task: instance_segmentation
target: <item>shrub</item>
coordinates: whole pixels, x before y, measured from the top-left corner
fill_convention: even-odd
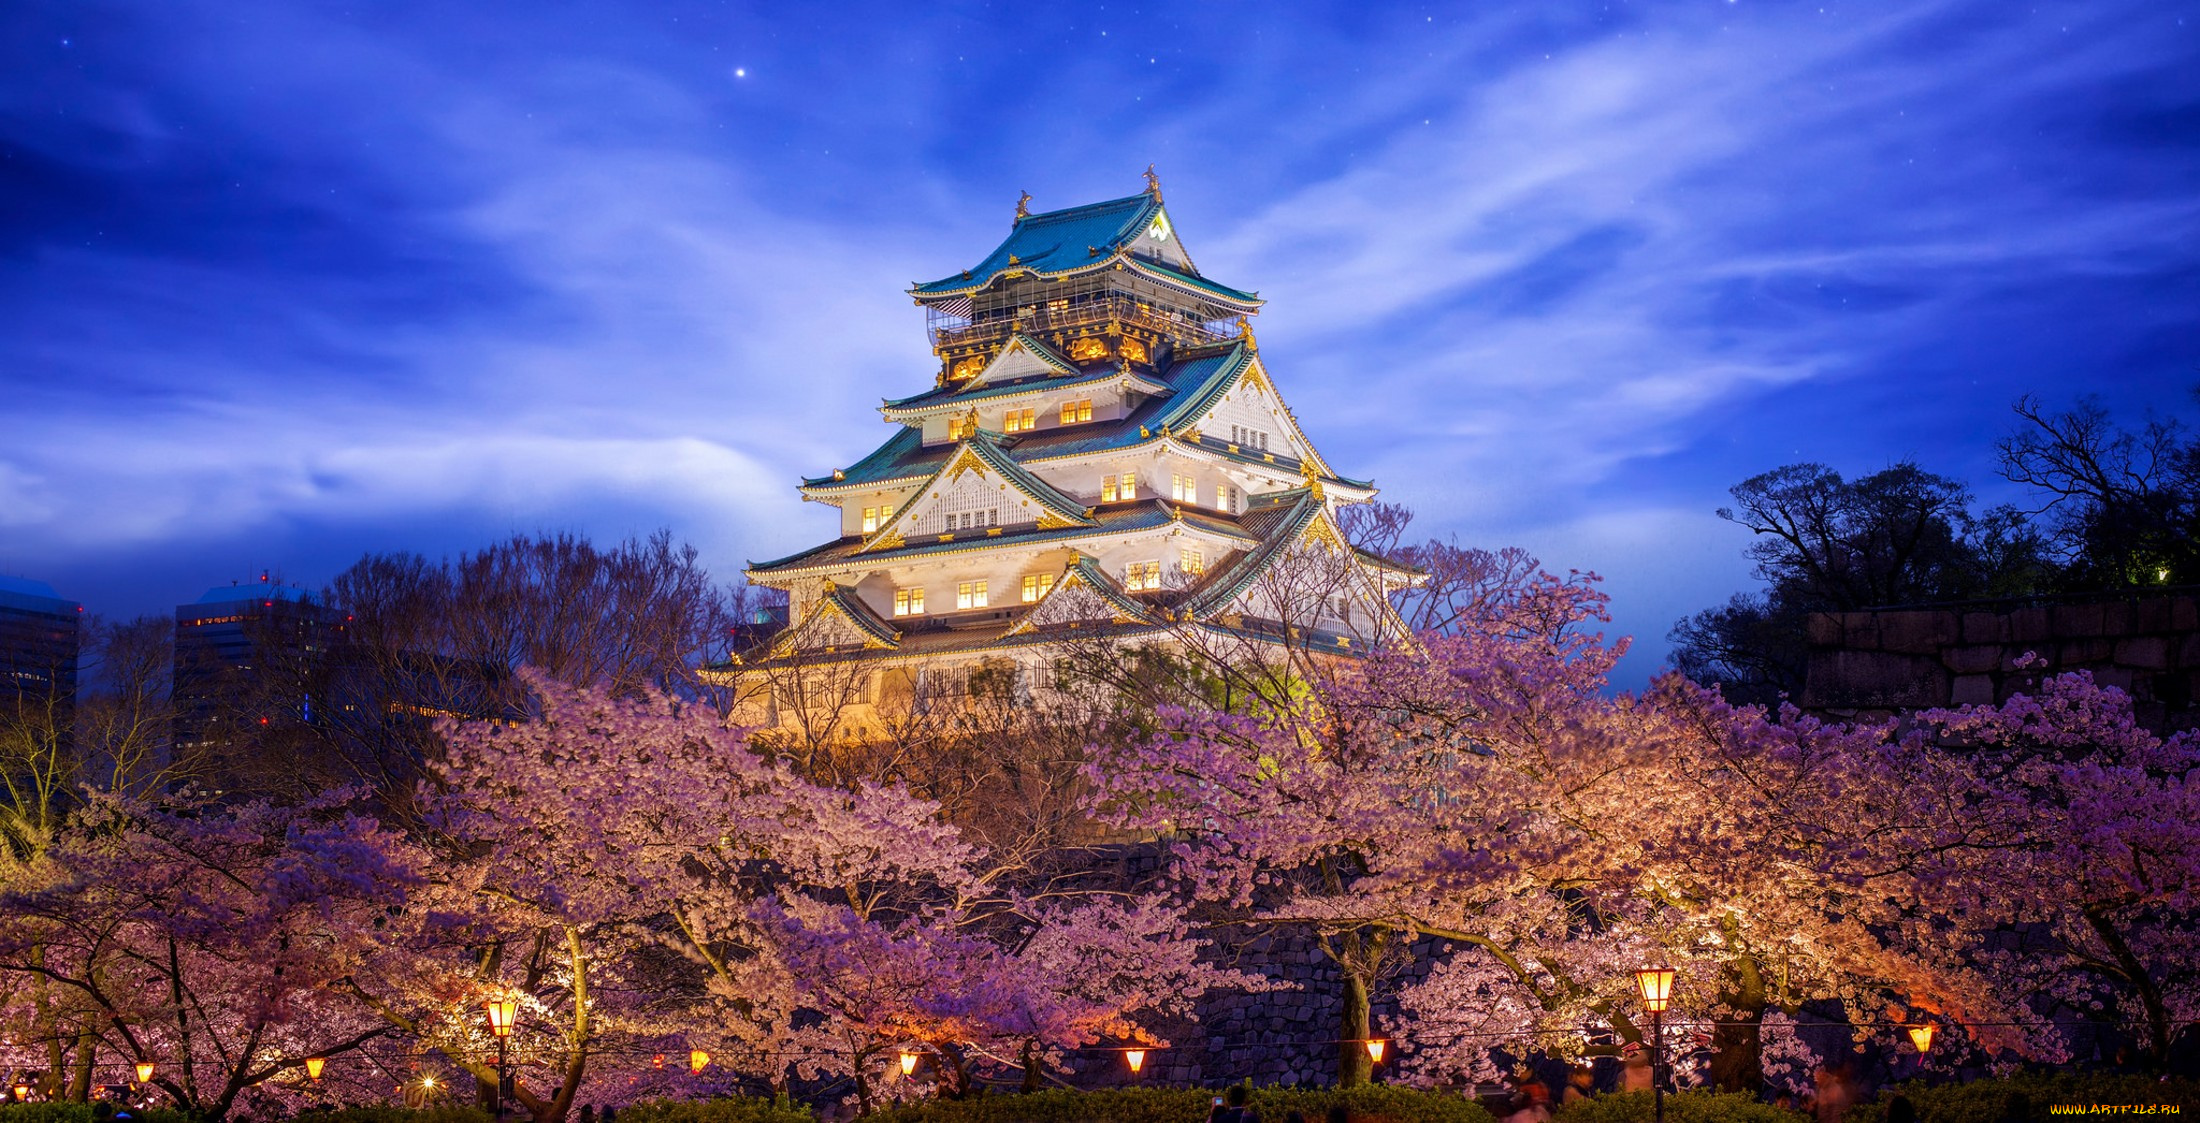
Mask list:
[[[393,1104],[389,1105],[357,1105],[304,1111],[296,1117],[299,1123],[491,1123],[490,1113],[478,1107],[467,1105],[446,1105],[423,1108],[413,1108]],[[507,1114],[507,1123],[526,1120],[524,1112]]]
[[[1207,1117],[1214,1090],[1140,1088],[1092,1091],[1052,1090],[1029,1094],[997,1094],[956,1101],[926,1101],[893,1107],[872,1117],[878,1123],[1199,1123]],[[1341,1103],[1352,1112],[1356,1123],[1494,1123],[1493,1117],[1478,1104],[1455,1093],[1430,1092],[1384,1085],[1366,1085],[1349,1089],[1308,1090],[1284,1088],[1254,1089],[1250,1103],[1266,1123],[1280,1123],[1288,1111],[1299,1110],[1311,1123],[1321,1123],[1330,1107]]]
[[[1857,1105],[1844,1117],[1844,1123],[1883,1123],[1887,1103],[1897,1092],[1907,1096],[1917,1111],[1919,1123],[1995,1123],[2012,1117],[2012,1097],[2022,1094],[2029,1108],[2017,1113],[2029,1119],[2049,1120],[2051,1105],[2104,1104],[2128,1105],[2175,1104],[2186,1110],[2200,1109],[2200,1084],[2187,1080],[2160,1080],[2145,1076],[2084,1073],[2042,1073],[1964,1083],[1934,1084],[1912,1081],[1882,1090],[1876,1100]]]
[[[0,1104],[0,1123],[93,1123],[96,1109],[128,1110],[133,1120],[143,1123],[190,1123],[188,1115],[169,1109],[154,1109],[118,1108],[114,1105],[61,1102],[41,1102],[37,1103]]]
[[[781,1098],[736,1097],[699,1101],[657,1100],[640,1102],[618,1110],[618,1123],[816,1123],[807,1105]]]
[[[1665,1117],[1668,1123],[1808,1123],[1808,1116],[1759,1102],[1747,1094],[1688,1090],[1665,1096]],[[1629,1092],[1597,1096],[1562,1107],[1555,1113],[1552,1123],[1647,1123],[1655,1118],[1655,1103],[1651,1092]]]

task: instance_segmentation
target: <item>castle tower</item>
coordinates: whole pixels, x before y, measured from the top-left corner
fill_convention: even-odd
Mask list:
[[[1334,520],[1338,506],[1371,500],[1373,484],[1339,475],[1309,441],[1272,381],[1249,324],[1262,300],[1204,277],[1191,261],[1149,172],[1148,190],[1130,197],[1040,214],[1019,208],[1009,237],[972,268],[908,290],[923,309],[938,368],[931,389],[880,406],[893,435],[857,463],[800,483],[803,498],[839,509],[839,533],[831,542],[749,568],[750,581],[789,593],[789,627],[718,674],[755,684],[790,666],[858,665],[901,673],[848,677],[841,703],[876,703],[890,686],[997,660],[1036,666],[1051,641],[1105,636],[1136,645],[1193,628],[1342,653],[1362,652],[1398,625],[1385,593],[1415,573],[1348,547]],[[1309,549],[1349,558],[1350,577],[1314,605],[1284,606],[1262,578]]]

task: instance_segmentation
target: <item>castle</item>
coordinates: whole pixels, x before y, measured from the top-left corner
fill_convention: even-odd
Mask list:
[[[1203,277],[1184,246],[1150,170],[1144,193],[1064,210],[1031,214],[1020,202],[1010,235],[975,266],[908,291],[925,313],[938,368],[932,388],[879,407],[893,435],[856,463],[800,483],[803,498],[839,509],[838,536],[811,549],[749,568],[751,582],[789,594],[788,627],[714,674],[749,688],[754,720],[782,725],[790,705],[879,706],[987,665],[1015,667],[1030,681],[1044,680],[1050,646],[1072,639],[1133,646],[1202,636],[1352,655],[1402,631],[1387,594],[1417,573],[1349,545],[1336,520],[1340,507],[1372,499],[1373,483],[1340,475],[1315,448],[1278,392],[1249,325],[1261,298]],[[1283,580],[1313,558],[1321,580]]]

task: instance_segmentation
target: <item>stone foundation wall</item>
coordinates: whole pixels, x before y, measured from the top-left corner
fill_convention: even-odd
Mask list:
[[[2200,594],[2182,589],[2173,594],[2140,598],[2007,602],[1817,614],[1810,621],[1807,676],[1801,704],[1806,709],[1846,716],[1955,705],[1997,703],[2036,684],[2042,674],[2086,669],[2101,683],[2131,694],[2140,720],[2161,733],[2200,725]],[[2015,663],[2029,652],[2045,660],[2044,666],[2021,670]]]

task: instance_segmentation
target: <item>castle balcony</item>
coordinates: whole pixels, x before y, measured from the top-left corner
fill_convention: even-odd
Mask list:
[[[1006,307],[977,309],[971,316],[960,316],[939,307],[928,308],[928,324],[935,348],[943,350],[963,344],[999,340],[1016,331],[1036,334],[1095,326],[1115,321],[1152,330],[1185,345],[1225,341],[1239,335],[1234,318],[1202,318],[1196,313],[1145,301],[1117,292],[1066,297]]]

